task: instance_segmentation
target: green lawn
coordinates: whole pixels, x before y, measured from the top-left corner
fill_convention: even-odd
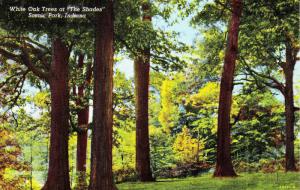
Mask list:
[[[160,179],[153,183],[123,183],[117,185],[120,190],[203,190],[242,190],[254,189],[259,190],[274,190],[278,189],[293,190],[293,189],[300,190],[300,173],[288,173],[281,172],[277,173],[269,174],[257,173],[249,174],[245,173],[241,174],[236,178],[212,178],[211,174],[207,174],[200,176],[196,177],[192,177],[180,179]]]

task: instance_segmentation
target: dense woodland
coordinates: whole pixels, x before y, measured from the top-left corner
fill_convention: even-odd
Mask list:
[[[117,184],[131,181],[150,182],[165,178],[179,178],[207,173],[220,180],[224,177],[238,177],[241,173],[261,172],[268,173],[281,171],[296,172],[300,166],[299,110],[300,102],[300,83],[296,80],[299,49],[299,0],[255,0],[117,0],[84,0],[54,1],[17,0],[13,1],[0,1],[0,179],[0,189],[9,190],[19,189],[72,190],[114,190],[119,188]],[[34,19],[26,17],[27,12],[9,13],[8,6],[34,6],[60,7],[73,6],[106,7],[101,12],[89,13],[86,19]],[[188,25],[198,32],[191,45],[171,27],[188,20]],[[134,78],[118,68],[127,61],[134,70]],[[160,26],[165,22],[166,28]]]

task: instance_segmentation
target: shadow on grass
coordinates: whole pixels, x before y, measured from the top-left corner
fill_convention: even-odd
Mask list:
[[[169,183],[167,182],[173,182],[184,181],[184,179],[176,179],[172,180],[158,180],[152,183],[167,183],[165,182]]]

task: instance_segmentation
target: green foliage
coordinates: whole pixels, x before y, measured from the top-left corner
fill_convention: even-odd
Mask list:
[[[115,146],[118,147],[123,140],[123,137],[118,133],[126,132],[131,133],[134,129],[134,124],[135,115],[134,110],[135,106],[134,101],[134,90],[133,83],[131,79],[127,79],[124,73],[123,73],[118,70],[117,69],[114,75],[115,80],[113,92],[113,107],[114,113],[113,117],[114,125],[114,129],[113,127],[114,132],[113,141]]]
[[[219,88],[219,84],[215,82],[207,82],[203,87],[199,89],[198,93],[192,95],[188,97],[185,107],[186,107],[187,112],[186,116],[190,122],[189,126],[192,130],[193,135],[201,139],[205,142],[205,148],[204,150],[206,158],[205,159],[209,162],[213,162],[215,158],[216,137],[217,127],[217,116],[218,106]]]
[[[269,158],[278,159],[283,156],[282,148],[284,144],[284,123],[284,109],[281,103],[275,99],[274,95],[269,91],[262,93],[256,91],[252,91],[252,87],[244,87],[244,93],[236,97],[237,104],[239,105],[239,120],[232,129],[233,133],[232,150],[235,159],[250,162],[256,162],[263,158]]]
[[[123,129],[119,129],[117,130],[118,134],[118,139],[119,145],[113,148],[113,169],[115,176],[114,175],[115,180],[119,182],[122,181],[126,181],[135,179],[135,133],[136,132],[132,131],[129,132]]]
[[[191,55],[192,55],[190,59],[191,65],[189,65],[188,71],[194,85],[199,88],[205,83],[211,81],[218,81],[221,75],[221,70],[224,58],[225,52],[224,53],[226,38],[226,34],[221,27],[209,27],[211,28],[199,29],[202,35],[196,39],[194,47],[191,51]]]
[[[46,176],[47,165],[48,159],[48,132],[50,123],[49,112],[49,93],[45,91],[37,93],[36,95],[31,95],[26,97],[22,96],[18,101],[18,108],[14,107],[10,112],[7,112],[9,118],[0,123],[1,130],[3,129],[14,135],[8,135],[7,139],[8,138],[13,138],[10,143],[16,143],[19,152],[16,156],[18,157],[17,161],[11,163],[17,167],[19,167],[18,162],[22,163],[22,162],[26,163],[27,170],[21,171],[22,185],[22,189],[29,189],[32,185],[33,189],[39,189],[43,182]],[[15,179],[20,179],[15,175],[21,175],[13,169],[10,169],[11,177],[15,176]],[[28,109],[30,106],[30,110]]]
[[[1,56],[0,59],[0,105],[2,109],[5,109],[2,111],[6,111],[14,107],[20,97],[20,94],[22,94],[24,85],[25,83],[25,78],[28,74],[28,70],[27,70],[22,66],[15,64],[11,64],[9,60],[3,56]],[[1,115],[0,117],[2,117],[2,113]]]
[[[152,67],[156,70],[175,70],[182,69],[186,63],[181,57],[180,55],[187,50],[188,47],[185,44],[178,40],[178,34],[174,32],[170,31],[166,31],[157,27],[153,26],[152,22],[145,22],[141,19],[142,17],[141,5],[146,2],[142,0],[132,1],[126,0],[122,0],[115,3],[116,10],[115,13],[115,23],[116,45],[116,49],[123,53],[126,53],[130,58],[134,59],[135,57],[140,55],[142,51],[146,48],[151,48],[151,59]],[[150,4],[151,8],[149,16],[153,17],[156,16],[160,16],[165,17],[166,22],[168,17],[165,11],[160,11],[160,5],[156,2],[160,1],[155,1]]]
[[[75,180],[74,189],[77,190],[87,189],[88,188],[87,183],[87,176],[86,172],[76,172]]]
[[[246,172],[250,173],[255,172],[272,173],[280,171],[284,171],[284,159],[277,160],[271,159],[261,159],[257,162],[251,162],[251,163],[243,161],[236,163],[235,168],[237,172]]]
[[[77,177],[76,166],[76,153],[77,139],[77,135],[74,134],[69,136],[68,148],[69,164],[69,169],[70,176],[71,186],[74,181],[76,182]]]
[[[163,128],[158,128],[154,126],[150,126],[149,130],[150,140],[150,145],[151,165],[153,173],[155,176],[159,176],[164,169],[171,168],[175,165],[175,162],[174,151],[172,147],[173,141],[172,137],[168,134],[161,129]]]
[[[117,70],[114,76],[115,80],[113,92],[113,96],[114,100],[113,99],[114,119],[114,127],[128,130],[132,130],[134,125],[133,121],[135,117],[134,110],[134,89],[132,80],[126,78],[125,74]]]
[[[116,69],[114,75],[115,81],[114,85],[113,94],[114,99],[113,103],[114,115],[114,136],[113,159],[113,166],[114,178],[117,182],[128,181],[132,181],[136,179],[135,168],[135,133],[134,126],[135,122],[134,103],[134,89],[132,80],[126,78],[125,74]]]

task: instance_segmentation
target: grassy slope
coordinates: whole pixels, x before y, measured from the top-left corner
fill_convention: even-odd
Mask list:
[[[259,190],[270,190],[283,189],[287,190],[300,189],[300,173],[286,173],[280,172],[278,173],[268,174],[258,173],[250,174],[242,173],[239,177],[235,178],[221,178],[223,179],[216,178],[212,178],[211,175],[206,174],[201,176],[196,177],[192,177],[181,179],[164,179],[158,180],[154,183],[126,183],[118,184],[119,190],[203,190],[242,190],[254,189]]]

